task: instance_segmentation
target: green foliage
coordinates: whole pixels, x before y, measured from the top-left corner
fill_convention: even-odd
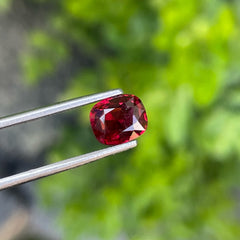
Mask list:
[[[38,31],[33,33],[30,37],[31,53],[29,52],[22,56],[22,63],[26,78],[29,83],[35,83],[38,79],[51,72],[55,70],[58,66],[60,62],[66,59],[67,53],[67,48],[62,42],[57,39],[51,37],[42,32]]]
[[[10,8],[11,0],[1,0],[0,3],[0,13],[4,12]]]
[[[239,218],[236,214],[237,190],[239,186],[240,154],[239,134],[240,130],[240,98],[240,73],[239,66],[240,50],[239,1],[183,0],[118,0],[114,1],[106,0],[62,0],[57,2],[50,16],[49,32],[34,34],[31,43],[35,50],[26,57],[25,71],[32,82],[55,70],[58,65],[65,62],[78,52],[84,52],[84,57],[92,59],[94,64],[81,69],[69,82],[68,88],[62,98],[70,98],[112,88],[123,88],[124,92],[138,95],[143,101],[147,109],[149,120],[149,130],[139,141],[139,147],[134,150],[40,181],[41,198],[49,209],[55,209],[60,223],[64,230],[65,239],[93,239],[172,240],[188,239],[195,240],[235,240],[240,237]],[[61,138],[49,156],[49,161],[57,161],[102,147],[94,139],[88,124],[88,113],[90,109],[86,106],[76,116],[76,121],[65,127]]]

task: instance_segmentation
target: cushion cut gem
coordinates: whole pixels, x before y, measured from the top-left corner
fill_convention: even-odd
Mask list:
[[[123,94],[116,96],[105,99],[94,105],[90,113],[90,120],[93,131],[97,139],[102,143],[108,145],[115,145],[127,142],[136,139],[146,131],[148,122],[146,112],[144,107],[140,99],[134,95],[126,94]]]

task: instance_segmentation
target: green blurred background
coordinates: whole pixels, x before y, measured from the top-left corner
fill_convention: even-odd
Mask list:
[[[38,181],[35,186],[39,206],[49,213],[62,231],[62,239],[73,240],[82,239],[159,240],[236,240],[240,238],[240,78],[240,2],[235,0],[82,0],[24,0],[24,4],[34,11],[44,13],[44,24],[30,29],[26,42],[27,48],[19,54],[19,61],[26,84],[35,88],[43,82],[57,77],[56,86],[62,82],[61,76],[66,77],[66,72],[70,72],[55,100],[64,100],[84,95],[121,87],[125,93],[132,93],[141,98],[146,108],[149,120],[148,130],[139,140],[138,148],[80,168]],[[101,148],[91,131],[88,117],[91,106],[86,106],[74,112],[59,130],[61,134],[49,147],[45,156],[47,162],[54,162]],[[1,0],[0,6],[3,12],[11,11],[13,1]]]

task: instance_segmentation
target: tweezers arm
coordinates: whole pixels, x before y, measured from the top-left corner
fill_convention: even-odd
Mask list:
[[[21,173],[4,178],[0,179],[0,190],[1,190],[34,180],[55,174],[61,172],[92,162],[108,156],[111,155],[115,154],[128,150],[137,146],[137,141],[132,141],[127,143],[126,143],[111,147],[110,147],[100,150],[83,155],[65,160],[55,163],[38,168],[34,169]]]
[[[59,103],[56,104],[51,106],[45,107],[39,109],[33,110],[8,117],[0,118],[0,129],[1,129],[15,125],[34,120],[54,114],[68,110],[82,106],[99,101],[112,96],[118,95],[122,93],[122,89],[115,89],[117,90],[113,90],[105,92],[82,97],[75,99]]]

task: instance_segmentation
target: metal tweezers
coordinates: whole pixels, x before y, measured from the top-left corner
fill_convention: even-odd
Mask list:
[[[130,142],[110,147],[68,159],[41,167],[17,174],[0,179],[0,190],[1,190],[34,180],[48,176],[71,169],[75,168],[111,155],[122,152],[128,150],[137,146],[137,140]],[[34,120],[55,114],[61,112],[96,102],[97,102],[106,98],[122,94],[122,90],[119,89],[109,91],[86,96],[70,100],[53,105],[34,110],[2,118],[0,118],[0,129],[9,127],[26,122]]]

